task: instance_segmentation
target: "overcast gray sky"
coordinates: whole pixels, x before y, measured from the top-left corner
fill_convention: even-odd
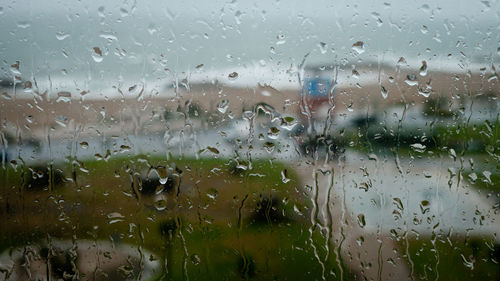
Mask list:
[[[498,60],[500,43],[500,1],[392,1],[388,0],[344,1],[305,1],[301,0],[277,1],[122,1],[39,1],[35,0],[9,1],[0,0],[0,54],[3,71],[8,73],[8,65],[21,60],[21,70],[25,76],[54,76],[62,75],[86,78],[118,79],[125,77],[145,77],[149,79],[160,79],[168,68],[171,72],[195,71],[197,65],[204,64],[204,70],[223,68],[240,67],[248,64],[283,65],[297,64],[310,52],[309,62],[354,60],[395,62],[395,58],[406,57],[409,61],[453,59],[457,61],[472,61],[486,63]],[[357,52],[350,47],[359,40],[364,43],[363,53]],[[102,57],[95,60],[94,46],[102,50]]]

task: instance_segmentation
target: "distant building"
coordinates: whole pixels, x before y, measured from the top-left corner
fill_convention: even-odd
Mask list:
[[[303,80],[303,89],[301,95],[303,95],[303,106],[307,108],[313,119],[324,119],[328,113],[328,111],[331,107],[330,100],[331,99],[333,103],[333,98],[335,94],[335,88],[337,84],[337,67],[333,65],[328,66],[318,66],[306,67]],[[303,117],[307,117],[304,114]]]

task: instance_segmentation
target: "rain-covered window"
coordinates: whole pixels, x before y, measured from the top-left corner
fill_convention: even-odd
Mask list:
[[[389,0],[329,1],[277,0],[172,1],[98,0],[72,1],[0,0],[0,280],[500,280],[500,99],[500,1],[494,0],[393,1]]]

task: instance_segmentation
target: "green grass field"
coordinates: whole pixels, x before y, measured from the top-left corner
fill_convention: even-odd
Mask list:
[[[49,236],[53,239],[111,240],[115,243],[124,243],[140,246],[153,254],[150,258],[162,261],[169,260],[158,280],[233,280],[237,279],[260,280],[275,280],[320,279],[323,272],[310,245],[308,199],[294,171],[286,167],[283,163],[261,160],[251,162],[212,158],[194,159],[190,158],[165,160],[159,157],[135,156],[110,158],[106,160],[68,161],[64,163],[56,163],[44,177],[50,177],[45,181],[31,180],[33,166],[40,171],[40,165],[11,167],[0,170],[1,185],[0,194],[1,233],[0,246],[1,251],[31,244],[44,243]],[[146,188],[144,177],[151,170],[174,183],[174,190],[156,195],[142,193],[140,188]],[[332,275],[339,270],[331,257],[325,261]],[[313,239],[320,239],[315,231]],[[325,249],[318,249],[319,253],[324,253]]]

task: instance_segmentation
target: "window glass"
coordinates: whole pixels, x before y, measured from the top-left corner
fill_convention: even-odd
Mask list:
[[[269,0],[247,1],[137,1],[133,0],[87,1],[0,1],[0,279],[15,280],[499,280],[500,270],[499,210],[500,206],[500,84],[497,70],[500,66],[500,1],[392,1],[388,0],[330,1]]]

